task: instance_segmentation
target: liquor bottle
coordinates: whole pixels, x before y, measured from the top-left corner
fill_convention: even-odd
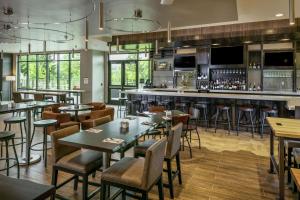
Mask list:
[[[256,86],[254,81],[253,90],[254,91],[256,91]]]

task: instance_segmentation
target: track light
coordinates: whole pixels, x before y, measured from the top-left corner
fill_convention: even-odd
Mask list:
[[[158,52],[158,48],[159,50],[158,44],[158,40],[155,40],[155,53],[157,56]]]
[[[104,28],[104,7],[103,0],[100,0],[99,5],[99,30],[103,30]]]
[[[86,16],[86,25],[85,36],[85,40],[87,43],[88,39],[88,34],[89,36],[88,29],[88,19]]]
[[[293,0],[289,0],[289,21],[290,25],[294,25],[295,23],[295,1]]]
[[[47,44],[46,45],[46,40],[44,40],[43,43],[43,50],[44,54],[46,54]]]
[[[119,38],[117,36],[116,41],[116,50],[118,54],[119,52]]]
[[[88,41],[85,41],[85,51],[89,50],[88,49]]]
[[[170,21],[168,21],[167,34],[167,42],[170,43],[171,43],[171,25]]]

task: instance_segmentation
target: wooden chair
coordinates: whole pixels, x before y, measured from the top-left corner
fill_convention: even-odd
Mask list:
[[[158,113],[166,111],[165,110],[164,106],[149,106],[148,109],[149,112]]]
[[[111,118],[111,116],[109,115],[99,118],[95,119],[92,119],[86,120],[81,123],[82,127],[83,131],[84,130],[98,126],[100,126],[101,125],[109,122],[112,121]]]
[[[131,194],[126,194],[126,190],[137,192],[142,194],[142,200],[148,200],[148,193],[155,184],[158,184],[159,198],[160,200],[164,200],[162,180],[163,162],[166,144],[166,139],[162,139],[152,144],[146,152],[145,158],[134,158],[128,157],[124,158],[113,165],[102,173],[101,182],[102,185],[101,190],[101,200],[110,199],[110,197],[107,198],[107,191],[108,186],[112,186],[117,187],[123,189],[122,194],[122,199],[126,199],[126,195],[129,195],[138,198],[136,195]]]
[[[181,136],[182,140],[182,147],[184,151],[185,144],[185,140],[187,141],[190,153],[190,158],[192,158],[192,150],[190,141],[187,135],[188,133],[188,129],[184,127],[188,127],[189,125],[189,115],[187,114],[185,115],[178,116],[174,116],[173,115],[172,120],[173,125],[177,125],[178,123],[182,123],[183,125],[183,129],[182,132]]]
[[[59,139],[73,134],[79,131],[79,126],[72,126],[67,128],[56,131],[51,133],[52,139],[52,156],[53,160],[52,183],[57,189],[61,187],[70,181],[74,179],[74,190],[77,190],[78,182],[78,178],[79,176],[83,178],[82,200],[86,200],[89,199],[88,194],[88,176],[93,173],[102,166],[102,153],[97,151],[89,150],[81,150],[80,148],[72,147],[65,145],[59,144],[58,141]],[[62,171],[68,173],[75,175],[71,178],[58,185],[57,186],[57,181],[58,171]],[[95,185],[95,183],[92,184]]]
[[[180,186],[182,183],[181,171],[180,162],[180,156],[179,152],[180,148],[180,141],[183,125],[184,124],[180,123],[173,127],[171,132],[170,133],[167,138],[167,145],[164,159],[166,162],[167,166],[167,170],[163,170],[167,172],[168,176],[168,184],[164,184],[164,186],[169,188],[170,196],[171,199],[175,198],[174,197],[173,181],[178,175],[178,179]],[[144,157],[148,148],[157,141],[154,140],[148,140],[138,145],[134,148],[134,153],[135,157],[139,157],[140,156]],[[174,158],[176,158],[176,163],[177,169],[176,171],[172,171],[171,163]]]

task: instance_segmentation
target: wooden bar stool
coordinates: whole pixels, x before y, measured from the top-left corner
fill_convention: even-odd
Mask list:
[[[263,137],[264,129],[265,126],[267,126],[267,124],[265,124],[266,117],[270,116],[275,117],[279,116],[278,115],[278,110],[275,108],[265,107],[261,109],[261,118],[260,120],[261,124],[260,131],[261,137]]]
[[[209,102],[203,101],[198,101],[200,102],[196,102],[193,106],[194,108],[198,109],[200,113],[199,114],[197,119],[195,120],[198,122],[204,122],[206,127],[206,131],[209,126],[209,119],[208,108]]]
[[[221,123],[219,124],[224,124],[228,126],[228,134],[230,134],[231,127],[230,112],[229,114],[230,110],[230,106],[228,106],[223,104],[221,105],[216,105],[216,109],[215,120],[215,134],[217,129],[218,123],[219,122]],[[226,115],[226,119],[224,119],[224,112]],[[218,120],[221,115],[222,119],[223,120]]]
[[[19,179],[20,175],[20,170],[19,163],[17,155],[14,141],[15,133],[14,133],[10,131],[3,131],[1,132],[0,133],[0,141],[1,143],[4,142],[6,147],[6,154],[5,158],[0,158],[0,160],[5,160],[6,162],[6,167],[2,169],[0,169],[0,171],[2,171],[6,170],[6,175],[9,176],[9,169],[15,166],[17,166],[17,176]],[[14,158],[10,157],[9,154],[9,146],[13,146]],[[14,160],[16,163],[12,165],[11,166],[9,160]],[[9,145],[9,143],[11,140],[12,145]]]
[[[252,137],[254,137],[255,127],[255,115],[254,111],[255,111],[254,107],[250,105],[243,105],[238,107],[238,111],[237,128],[237,135],[239,135],[240,126],[244,126],[248,128],[248,127],[252,127],[251,128]],[[249,118],[247,118],[247,113],[249,116]],[[245,120],[243,122],[243,118],[244,116]],[[250,123],[249,121],[250,119]]]
[[[43,141],[32,145],[31,146],[31,150],[36,151],[41,151],[43,152],[43,156],[45,167],[47,167],[47,149],[48,151],[47,142],[48,144],[47,137],[48,133],[47,132],[47,128],[53,126],[56,128],[57,124],[57,120],[51,119],[45,119],[47,120],[42,120],[36,121],[33,123],[34,127],[32,136],[31,141],[31,145],[33,140],[35,133],[35,129],[39,127],[42,128],[43,128]],[[34,149],[33,147],[38,145],[41,144],[43,145],[42,149]]]

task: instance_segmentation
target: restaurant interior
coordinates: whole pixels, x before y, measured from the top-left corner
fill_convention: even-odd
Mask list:
[[[300,0],[99,0],[0,0],[0,112],[0,200],[28,200],[59,199],[81,200],[157,199],[199,200],[300,199]]]

